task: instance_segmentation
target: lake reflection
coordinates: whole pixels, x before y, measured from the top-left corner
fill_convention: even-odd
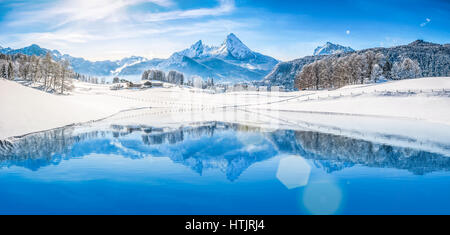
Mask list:
[[[307,131],[279,130],[275,131],[230,123],[206,122],[173,128],[144,125],[110,125],[106,127],[71,127],[30,135],[12,143],[0,142],[0,213],[99,214],[367,214],[450,213],[450,173],[450,158],[441,154],[381,144],[330,134]]]

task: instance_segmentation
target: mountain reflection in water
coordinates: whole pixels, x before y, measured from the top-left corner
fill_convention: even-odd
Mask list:
[[[88,129],[84,131],[78,127],[70,127],[29,135],[11,143],[2,141],[0,145],[0,167],[20,166],[35,171],[49,165],[58,165],[63,161],[95,154],[117,155],[133,159],[139,159],[149,157],[168,157],[175,163],[184,165],[201,175],[208,169],[218,169],[225,174],[229,181],[235,181],[247,168],[256,163],[270,159],[281,154],[292,155],[299,155],[306,159],[310,159],[316,167],[322,168],[328,173],[334,172],[357,165],[379,168],[391,168],[407,170],[416,175],[421,175],[437,171],[450,171],[450,158],[440,154],[370,142],[347,137],[317,132],[284,130],[269,131],[259,128],[229,123],[215,122],[193,124],[177,128],[161,128],[143,125],[135,126],[112,125],[98,130]]]

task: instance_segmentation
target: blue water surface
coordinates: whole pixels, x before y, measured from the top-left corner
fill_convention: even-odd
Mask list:
[[[114,126],[84,131],[78,127],[70,127],[27,136],[10,145],[3,143],[0,149],[0,214],[214,214],[410,214],[450,214],[450,158],[440,154],[370,142],[336,135],[306,131],[293,131],[289,130],[267,131],[256,128],[227,123],[213,122],[171,129],[146,126]]]

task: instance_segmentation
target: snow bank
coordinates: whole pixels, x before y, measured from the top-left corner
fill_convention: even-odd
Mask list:
[[[237,109],[246,111],[237,115],[233,111],[220,112],[221,120],[229,120],[251,124],[271,126],[274,118],[262,118],[266,116],[275,116],[282,119],[284,123],[294,123],[303,118],[310,117],[308,121],[321,120],[321,126],[328,122],[339,127],[340,123],[333,123],[333,120],[339,120],[343,117],[360,115],[413,120],[450,126],[450,78],[424,78],[420,79],[397,81],[380,84],[351,86],[332,91],[271,92],[238,92],[219,94],[210,94],[197,90],[177,87],[167,88],[155,88],[144,90],[127,90],[111,91],[108,85],[97,85],[79,82],[75,82],[75,90],[69,95],[53,95],[9,81],[0,80],[0,106],[2,113],[0,120],[0,139],[27,134],[72,124],[101,119],[112,115],[124,110],[151,108],[153,113],[146,122],[159,122],[169,117],[177,116],[181,121],[190,120],[201,120],[204,115],[208,120],[219,119],[213,112],[222,109],[233,110]],[[308,112],[314,114],[325,114],[324,118],[313,118]],[[356,124],[359,119],[353,117],[352,122]]]
[[[0,139],[14,136],[18,136],[33,132],[46,130],[82,122],[100,119],[133,106],[132,104],[124,102],[113,97],[79,94],[67,96],[49,94],[38,90],[21,85],[15,82],[0,79],[0,107],[1,111],[0,124]],[[112,103],[116,105],[107,105]]]

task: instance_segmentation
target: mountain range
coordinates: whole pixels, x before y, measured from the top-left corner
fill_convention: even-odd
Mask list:
[[[21,49],[0,48],[0,53],[7,54],[19,54],[43,56],[50,52],[55,60],[68,60],[75,71],[82,74],[97,76],[140,76],[145,70],[156,69],[165,71],[174,70],[184,73],[186,77],[199,76],[205,79],[211,77],[216,81],[233,83],[247,81],[258,81],[262,84],[270,86],[281,86],[293,91],[295,76],[302,71],[303,66],[325,58],[338,58],[353,53],[361,54],[370,51],[383,54],[391,64],[398,62],[406,57],[418,62],[423,76],[450,76],[450,44],[436,44],[418,40],[410,44],[388,48],[374,48],[356,51],[351,48],[335,44],[329,42],[315,50],[314,55],[286,62],[281,62],[271,57],[252,51],[234,34],[229,34],[223,43],[219,46],[207,46],[200,40],[187,49],[174,53],[167,59],[149,59],[142,57],[134,56],[115,61],[110,60],[93,62],[61,53],[59,51],[42,48],[35,44]]]
[[[94,62],[60,53],[59,51],[46,49],[34,44],[28,47],[19,49],[5,48],[0,48],[0,53],[7,54],[22,54],[29,55],[44,56],[49,52],[56,61],[68,60],[75,72],[82,74],[96,76],[116,76],[141,75],[145,70],[152,69],[158,69],[167,72],[171,70],[175,70],[184,73],[187,77],[194,76],[199,76],[203,78],[213,78],[217,81],[228,82],[255,81],[260,80],[266,76],[275,66],[279,61],[269,56],[266,56],[251,50],[234,34],[229,34],[224,42],[219,46],[210,46],[206,45],[200,40],[187,49],[173,54],[167,59],[149,59],[142,57],[134,56],[115,61],[106,60]]]
[[[30,56],[44,56],[48,53],[50,53],[55,61],[68,60],[70,64],[74,71],[81,74],[99,76],[106,76],[115,75],[119,74],[122,69],[135,64],[145,62],[149,60],[142,57],[138,57],[134,56],[115,61],[109,61],[111,60],[92,62],[84,59],[71,56],[67,54],[63,54],[56,50],[52,50],[40,47],[39,45],[33,44],[33,45],[19,49],[5,48],[0,48],[0,53],[5,54],[13,55],[14,54],[22,54]]]

